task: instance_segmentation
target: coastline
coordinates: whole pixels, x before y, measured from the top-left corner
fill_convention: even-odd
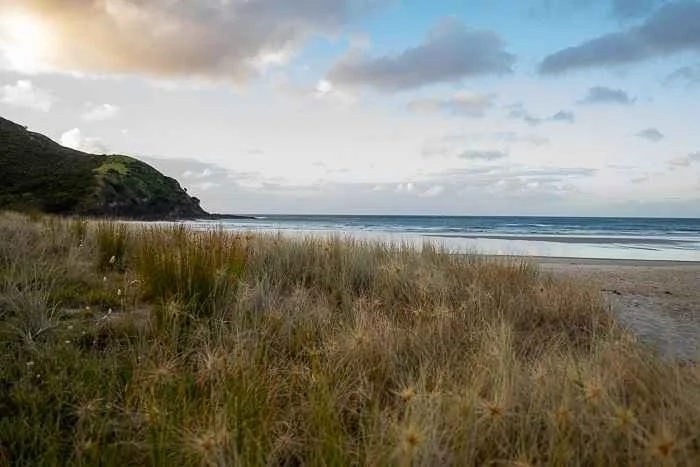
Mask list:
[[[700,268],[700,261],[664,260],[630,259],[606,258],[592,258],[533,256],[523,256],[522,258],[532,261],[542,266],[554,266],[558,265],[581,266],[588,266],[643,267],[650,267],[654,268],[663,267]]]
[[[349,237],[362,241],[378,241],[393,244],[411,244],[418,247],[427,242],[440,246],[454,253],[480,253],[494,255],[534,257],[611,258],[626,260],[700,262],[700,224],[687,221],[682,225],[674,226],[660,225],[655,221],[638,221],[632,225],[582,224],[574,219],[543,220],[517,226],[518,219],[496,221],[492,218],[456,220],[452,218],[421,220],[409,217],[390,220],[365,217],[349,218],[325,216],[305,217],[263,217],[255,219],[191,222],[194,229],[220,228],[233,231],[273,233],[293,237]],[[533,229],[529,233],[521,230]]]
[[[697,286],[700,281],[700,262],[633,260],[529,257],[529,260],[537,264],[543,272],[584,282],[600,290],[610,305],[619,323],[633,331],[641,341],[656,348],[665,356],[696,361],[700,360],[700,291]]]
[[[475,239],[510,241],[523,241],[574,244],[599,244],[604,245],[608,244],[629,245],[680,245],[693,242],[691,240],[660,238],[610,237],[612,236],[594,236],[548,235],[518,235],[470,234],[458,235],[430,234],[425,237],[444,238]]]

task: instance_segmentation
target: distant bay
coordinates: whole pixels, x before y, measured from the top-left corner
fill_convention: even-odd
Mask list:
[[[249,219],[202,220],[189,223],[198,229],[221,228],[225,230],[279,232],[291,235],[347,235],[364,240],[417,243],[432,241],[456,252],[477,252],[486,254],[584,258],[683,261],[700,261],[700,219],[652,218],[638,218],[477,216],[470,217],[448,216],[407,216],[259,215]]]

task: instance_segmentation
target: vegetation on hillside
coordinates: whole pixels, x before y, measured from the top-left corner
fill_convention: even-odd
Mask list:
[[[191,231],[183,227],[159,228],[41,218],[37,221],[10,214],[0,217],[0,464],[23,465],[697,465],[700,453],[700,374],[696,366],[660,360],[615,326],[599,295],[583,286],[545,275],[526,262],[451,255],[427,245],[421,250],[344,240],[293,239],[271,236]]]
[[[0,186],[0,209],[10,209],[19,211],[151,219],[166,219],[204,217],[208,214],[200,208],[198,200],[187,195],[176,180],[163,175],[155,169],[140,161],[126,156],[103,156],[88,154],[63,147],[44,136],[33,132],[0,117],[0,172],[2,179]]]

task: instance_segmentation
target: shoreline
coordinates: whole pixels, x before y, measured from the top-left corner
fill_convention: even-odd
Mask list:
[[[511,256],[515,258],[523,258],[544,266],[558,265],[581,266],[604,266],[627,267],[650,267],[657,268],[662,267],[679,268],[700,268],[700,261],[666,260],[640,259],[595,258],[564,257],[546,256]],[[505,257],[497,255],[489,255],[496,257]]]
[[[408,243],[418,247],[427,242],[443,247],[455,254],[476,254],[517,257],[570,258],[633,261],[663,262],[682,263],[700,263],[700,248],[692,249],[698,243],[690,239],[635,239],[609,236],[584,238],[578,237],[510,236],[479,234],[466,236],[444,235],[428,232],[369,230],[354,229],[342,230],[328,228],[322,229],[313,229],[308,226],[295,226],[288,228],[270,225],[241,225],[221,225],[227,231],[282,235],[292,237],[328,237],[351,238],[361,241],[375,241],[394,245]],[[207,229],[212,227],[208,224],[204,223],[198,225],[195,221],[191,226],[196,229]]]
[[[538,265],[543,273],[558,277],[568,278],[585,283],[599,290],[611,308],[619,324],[633,332],[640,341],[655,348],[665,357],[691,361],[700,361],[700,290],[698,286],[700,275],[700,262],[636,260],[596,259],[529,257],[530,261]]]
[[[602,236],[598,237],[590,236],[565,236],[543,235],[529,235],[525,234],[519,235],[476,234],[449,235],[447,234],[423,234],[424,236],[434,238],[443,238],[500,240],[507,241],[522,241],[573,244],[608,245],[673,245],[694,244],[695,240],[685,239],[650,238],[620,237]]]

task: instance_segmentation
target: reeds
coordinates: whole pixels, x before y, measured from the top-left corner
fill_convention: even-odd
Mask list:
[[[149,227],[110,223],[87,227],[82,244],[76,244],[75,224],[55,220],[53,240],[63,251],[46,246],[48,224],[8,215],[0,219],[1,303],[22,304],[0,318],[0,462],[16,465],[617,465],[696,465],[700,459],[700,373],[695,365],[661,360],[614,324],[607,306],[587,287],[542,274],[528,262],[449,254],[429,245],[419,250],[341,239],[286,239],[280,236],[191,231],[184,227]],[[114,304],[101,299],[81,304],[79,311],[51,298],[78,279],[94,296],[114,295]],[[16,330],[47,327],[38,340],[18,339]],[[24,238],[19,250],[4,245],[5,238]],[[31,274],[38,266],[62,273]]]

